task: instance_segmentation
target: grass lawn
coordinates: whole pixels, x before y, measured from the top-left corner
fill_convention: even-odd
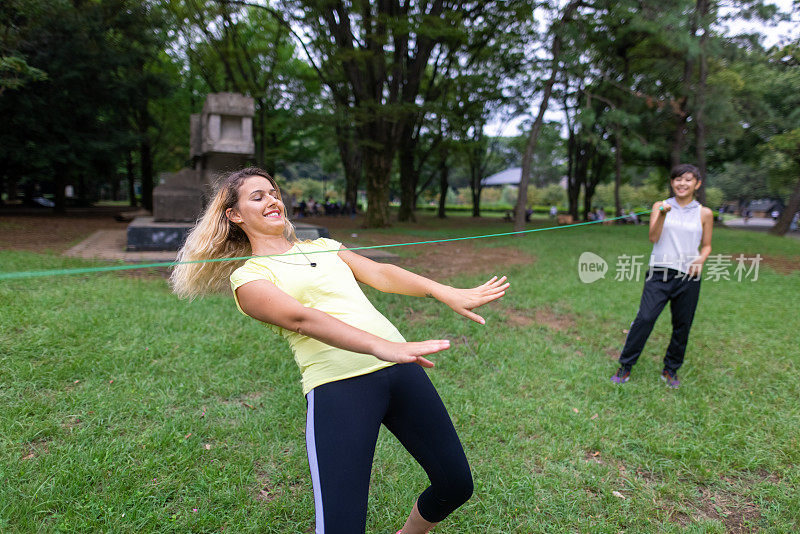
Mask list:
[[[497,272],[468,270],[447,279],[450,284],[476,285],[493,274],[507,274],[513,285],[503,301],[484,310],[485,328],[467,321],[436,302],[368,291],[368,296],[408,339],[450,338],[453,348],[432,358],[438,364],[429,374],[448,407],[472,465],[476,490],[473,498],[435,531],[442,533],[617,532],[786,532],[800,529],[800,359],[797,297],[800,290],[800,242],[759,233],[716,229],[713,253],[764,257],[756,281],[704,280],[679,391],[666,389],[658,379],[670,332],[669,312],[663,313],[628,384],[614,387],[609,381],[628,326],[637,311],[642,282],[614,280],[617,256],[650,253],[645,226],[590,226],[464,243],[462,248],[428,248],[441,264],[461,253],[487,258]],[[159,275],[102,274],[0,281],[0,485],[0,532],[308,532],[313,522],[313,498],[304,445],[305,404],[292,354],[281,338],[237,312],[230,296],[214,296],[192,302],[178,301]],[[367,532],[394,534],[426,480],[423,472],[388,432],[382,430],[374,463]],[[338,228],[333,236],[358,245],[415,237],[420,240],[509,231],[511,224],[461,218],[449,225],[400,225],[380,232]],[[0,271],[92,265],[53,254],[0,250]],[[610,264],[605,278],[586,285],[578,279],[578,256],[592,250]],[[503,267],[510,249],[536,259]],[[421,250],[394,249],[406,259],[420,261]]]

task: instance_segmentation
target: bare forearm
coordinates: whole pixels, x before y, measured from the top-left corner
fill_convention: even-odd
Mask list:
[[[651,223],[649,230],[649,238],[652,243],[656,243],[660,238],[663,228],[665,217],[662,213],[658,211],[654,211],[655,217],[655,221]]]
[[[323,312],[310,308],[305,308],[300,314],[301,318],[292,325],[292,329],[300,334],[316,339],[334,347],[357,353],[372,355],[384,361],[396,363],[416,363],[424,367],[433,367],[434,363],[423,357],[450,348],[449,340],[428,340],[420,342],[392,342],[351,326]]]
[[[381,268],[376,274],[375,278],[368,284],[383,292],[401,294],[411,296],[440,298],[449,287],[391,264],[382,264]]]
[[[707,259],[711,253],[712,249],[710,245],[705,246],[701,247],[700,252],[698,259],[700,262],[704,263]]]
[[[285,325],[278,325],[303,335],[316,339],[331,346],[357,353],[370,354],[375,354],[381,344],[388,343],[384,339],[352,326],[324,312],[311,308],[304,308],[297,318]]]

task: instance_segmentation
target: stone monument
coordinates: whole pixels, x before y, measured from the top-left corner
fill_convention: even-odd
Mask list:
[[[190,118],[190,153],[192,167],[182,169],[176,173],[163,173],[153,192],[153,217],[138,217],[132,221],[127,230],[127,250],[178,250],[212,194],[214,183],[218,175],[243,167],[254,156],[254,144],[252,128],[252,119],[254,115],[254,99],[237,93],[216,93],[208,95],[200,114],[192,114]],[[313,239],[321,236],[328,237],[327,229],[310,225],[296,224],[298,238],[303,239]]]

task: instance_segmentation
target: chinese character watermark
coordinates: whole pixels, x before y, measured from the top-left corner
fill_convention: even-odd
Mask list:
[[[630,281],[639,282],[644,272],[647,276],[646,280],[662,277],[666,282],[670,270],[677,271],[683,280],[736,281],[740,282],[747,281],[754,282],[758,280],[759,269],[762,259],[760,253],[750,257],[740,254],[735,257],[731,255],[721,254],[710,255],[706,260],[700,271],[692,271],[691,265],[699,256],[678,258],[673,264],[679,268],[673,269],[665,265],[650,265],[645,255],[629,255],[623,254],[616,257],[614,280],[626,282]],[[578,264],[578,272],[580,280],[584,283],[589,284],[605,277],[609,267],[608,262],[597,254],[588,251],[581,254]]]

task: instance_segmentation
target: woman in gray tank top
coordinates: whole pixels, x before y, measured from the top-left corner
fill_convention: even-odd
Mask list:
[[[670,178],[674,196],[664,201],[656,202],[653,206],[650,222],[649,237],[654,244],[638,313],[630,328],[624,347],[619,358],[620,367],[610,380],[621,385],[629,380],[632,368],[641,353],[656,321],[666,304],[670,302],[673,330],[669,346],[666,351],[661,378],[669,387],[678,388],[680,383],[676,372],[683,363],[689,334],[698,300],[702,267],[711,252],[711,241],[713,225],[713,211],[694,200],[694,194],[701,185],[700,172],[694,165],[682,164],[672,169]]]

